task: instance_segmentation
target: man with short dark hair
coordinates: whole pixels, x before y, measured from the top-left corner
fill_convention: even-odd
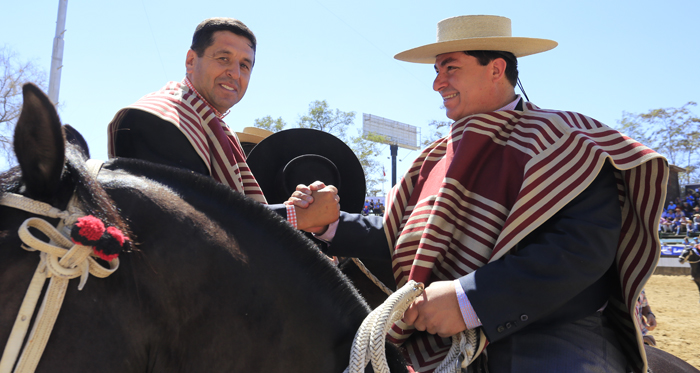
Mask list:
[[[638,321],[634,314],[636,300],[659,258],[660,246],[656,231],[665,194],[668,164],[659,154],[595,120],[577,113],[541,109],[516,95],[517,58],[550,50],[558,44],[552,40],[512,37],[510,19],[496,16],[462,16],[439,21],[437,42],[396,54],[398,60],[434,65],[437,75],[432,86],[442,97],[448,118],[454,120],[448,135],[425,148],[387,197],[385,219],[342,213],[327,251],[328,256],[384,257],[400,288],[410,280],[424,283],[427,287],[389,331],[389,339],[402,344],[415,371],[432,372],[446,355],[451,344],[450,336],[467,331],[478,336],[473,367],[487,365],[490,372],[627,372],[647,372]],[[314,203],[307,193],[315,188],[299,188],[292,198]]]
[[[245,154],[238,139],[223,120],[231,108],[242,99],[247,89],[255,61],[256,39],[251,30],[239,20],[228,18],[211,18],[200,23],[195,30],[191,46],[186,55],[186,78],[181,82],[170,82],[159,91],[147,95],[128,107],[119,111],[109,125],[109,157],[121,157],[134,158],[181,168],[209,176],[237,191],[266,204],[265,198],[247,164]],[[339,208],[337,190],[332,186],[327,186],[316,196],[322,203],[312,210],[298,209],[292,205],[274,205],[269,207],[284,217],[297,228],[304,229],[337,219]]]

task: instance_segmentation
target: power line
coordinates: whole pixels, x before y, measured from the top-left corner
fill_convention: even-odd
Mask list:
[[[142,4],[147,21],[148,25],[155,47],[164,75],[165,80],[167,81],[168,79],[166,70],[161,56],[155,36],[151,25],[149,16],[145,6],[144,0],[141,0]]]
[[[393,55],[386,52],[377,46],[369,39],[355,29],[342,18],[333,12],[327,7],[318,0],[315,1],[328,12],[342,22],[349,28],[377,50],[381,52],[381,54],[391,59],[395,65],[399,66],[401,69],[414,79],[421,84],[421,88],[424,88],[424,84],[425,82],[413,75],[409,70],[404,67],[404,63],[399,62],[393,58]]]

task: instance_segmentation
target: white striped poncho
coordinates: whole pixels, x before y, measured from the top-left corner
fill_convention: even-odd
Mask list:
[[[623,290],[622,299],[610,299],[609,307],[625,353],[638,371],[646,372],[646,361],[638,323],[633,311],[639,294],[656,266],[660,251],[657,227],[666,194],[668,167],[666,160],[653,150],[590,118],[576,113],[540,109],[527,102],[523,111],[504,111],[470,116],[453,124],[449,135],[433,143],[421,153],[387,198],[388,211],[385,215],[385,229],[392,252],[394,274],[399,288],[410,279],[427,284],[435,281],[456,279],[506,255],[516,244],[576,197],[595,179],[606,159],[615,167],[622,218],[622,228],[615,262]],[[434,370],[448,351],[451,340],[416,331],[399,321],[389,332],[388,338],[397,344],[403,342],[415,371],[428,372]]]
[[[146,95],[133,104],[119,111],[110,124],[108,131],[110,156],[114,156],[114,134],[121,117],[125,114],[128,109],[136,109],[145,111],[173,124],[186,136],[192,146],[207,166],[212,177],[216,180],[262,203],[266,203],[263,193],[248,166],[240,142],[224,121],[217,117],[213,109],[183,82],[170,81],[160,90]]]

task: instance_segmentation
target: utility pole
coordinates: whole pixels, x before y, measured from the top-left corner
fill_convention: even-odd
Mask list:
[[[68,0],[59,0],[59,4],[56,29],[53,47],[51,66],[49,81],[49,92],[48,94],[51,101],[56,105],[58,104],[58,100],[60,87],[61,71],[63,65],[62,61],[63,57],[65,25],[66,21],[67,4]]]
[[[392,178],[391,187],[395,186],[397,179],[397,161],[396,161],[398,153],[398,144],[390,144],[390,149],[392,161]]]

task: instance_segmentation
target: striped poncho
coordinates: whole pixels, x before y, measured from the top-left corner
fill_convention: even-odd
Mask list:
[[[210,175],[216,180],[262,203],[266,203],[265,198],[254,176],[247,165],[245,156],[239,141],[223,120],[218,117],[213,109],[194,91],[184,82],[176,82],[172,81],[160,90],[146,95],[133,104],[123,109],[116,114],[109,126],[109,150],[110,156],[114,156],[114,134],[121,117],[130,109],[137,109],[147,112],[173,124],[184,134],[197,153],[208,167]]]
[[[453,124],[449,135],[435,142],[423,151],[389,195],[384,224],[393,258],[393,270],[399,288],[410,279],[427,284],[436,281],[456,279],[506,255],[516,244],[576,197],[595,179],[607,159],[615,168],[623,222],[615,261],[623,291],[622,299],[609,299],[609,307],[625,353],[639,371],[646,371],[646,362],[637,318],[633,315],[638,296],[657,263],[660,251],[657,227],[666,192],[668,165],[663,157],[647,147],[592,119],[576,113],[540,109],[527,102],[523,111],[504,111],[470,116]],[[449,349],[450,340],[414,330],[399,321],[389,332],[389,339],[405,346],[414,369],[421,372],[429,372],[436,368]]]

